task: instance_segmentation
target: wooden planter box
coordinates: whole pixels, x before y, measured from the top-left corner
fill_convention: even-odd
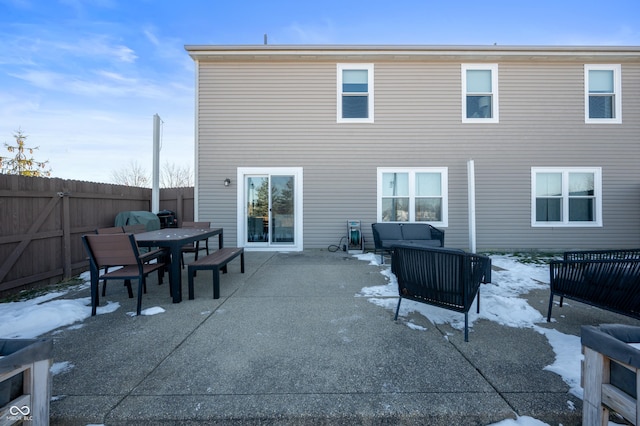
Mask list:
[[[638,373],[640,366],[640,350],[632,343],[640,343],[640,327],[617,325],[602,325],[598,327],[590,326],[583,326],[581,332],[582,347],[584,358],[582,369],[582,385],[584,390],[583,403],[583,425],[608,425],[609,411],[612,410],[619,414],[632,424],[637,425],[640,418],[639,406],[637,398],[640,393],[640,380]]]
[[[0,426],[22,422],[33,425],[48,425],[49,419],[49,403],[51,395],[51,387],[50,372],[53,343],[52,339],[0,339]]]

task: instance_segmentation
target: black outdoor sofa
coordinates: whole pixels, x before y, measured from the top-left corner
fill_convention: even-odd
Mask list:
[[[392,271],[397,278],[399,294],[399,299],[394,319],[397,320],[399,309],[403,298],[463,313],[465,318],[465,341],[468,341],[468,312],[476,295],[478,295],[477,308],[478,313],[480,308],[479,289],[481,283],[490,282],[491,259],[486,256],[469,253],[456,249],[429,247],[420,247],[410,244],[398,244],[393,246],[392,257]]]
[[[548,308],[547,321],[551,319],[554,296],[560,296],[560,308],[565,297],[600,308],[635,318],[640,320],[640,249],[620,250],[570,251],[564,253],[563,260],[550,261],[550,296]]]
[[[373,223],[372,226],[375,248],[374,254],[381,253],[381,263],[384,263],[384,252],[390,253],[394,245],[399,244],[410,244],[422,247],[444,247],[444,231],[426,223],[400,223],[384,222],[382,223]]]

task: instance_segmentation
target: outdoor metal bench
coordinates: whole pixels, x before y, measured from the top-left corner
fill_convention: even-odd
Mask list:
[[[227,271],[227,264],[240,255],[241,261],[241,273],[244,273],[244,249],[235,247],[226,247],[218,250],[189,264],[188,265],[188,277],[189,299],[194,300],[194,277],[197,270],[212,270],[213,276],[213,298],[217,300],[220,296],[220,280],[219,273],[221,269],[225,274]]]
[[[567,251],[563,253],[563,261],[576,260],[640,260],[640,249],[619,249],[617,250],[587,250]]]
[[[547,318],[550,322],[554,296],[560,296],[560,308],[565,297],[600,308],[635,318],[640,319],[640,249],[622,250],[573,251],[564,253],[563,260],[550,261],[550,295]]]

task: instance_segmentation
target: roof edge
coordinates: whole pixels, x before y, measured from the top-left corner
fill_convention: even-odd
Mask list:
[[[640,58],[640,46],[544,46],[534,45],[530,46],[488,45],[184,45],[185,49],[193,59],[227,59],[233,57],[250,57],[254,59],[260,58],[295,57],[332,58],[346,56],[379,57],[436,57],[449,58],[458,57],[477,58],[481,56],[492,57],[599,57]]]

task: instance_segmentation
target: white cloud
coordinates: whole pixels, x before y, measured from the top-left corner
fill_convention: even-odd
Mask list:
[[[106,78],[105,79],[120,83],[133,84],[137,83],[137,80],[133,78],[124,76],[123,74],[104,70],[99,70],[95,71],[96,75]]]
[[[157,36],[153,33],[153,29],[152,28],[148,28],[143,30],[143,33],[150,42],[157,47],[161,47],[161,45],[160,41]]]
[[[194,67],[194,62],[188,55],[184,49],[184,44],[183,40],[173,37],[168,37],[161,35],[159,31],[154,26],[147,26],[143,31],[144,36],[155,48],[152,53],[155,58],[159,58],[164,62],[174,64],[168,69],[179,71],[177,72],[188,71],[190,81]]]
[[[194,90],[180,84],[173,84],[169,81],[156,82],[101,69],[77,74],[43,70],[27,70],[20,72],[10,72],[8,75],[26,82],[35,87],[56,92],[63,92],[67,95],[72,94],[90,98],[119,97],[129,97],[162,100],[174,100],[178,98],[191,97]]]
[[[47,71],[30,70],[17,73],[7,73],[11,76],[28,82],[36,87],[46,89],[55,89],[60,87],[59,85],[63,80],[63,76],[58,73]]]
[[[108,62],[113,59],[118,62],[133,63],[138,57],[132,49],[124,45],[112,43],[111,36],[100,34],[87,34],[80,40],[65,40],[67,34],[61,33],[56,35],[62,39],[47,41],[39,40],[39,50],[42,52],[43,48],[50,49],[58,55],[68,54],[75,57],[98,59],[103,62]]]
[[[66,68],[72,68],[78,64],[78,60],[100,63],[129,64],[134,63],[139,57],[131,47],[116,41],[116,35],[112,35],[94,32],[90,30],[81,31],[77,34],[68,31],[65,27],[47,28],[41,28],[37,25],[16,23],[0,29],[0,36],[3,41],[0,45],[0,51],[2,59],[1,64],[27,65]]]

